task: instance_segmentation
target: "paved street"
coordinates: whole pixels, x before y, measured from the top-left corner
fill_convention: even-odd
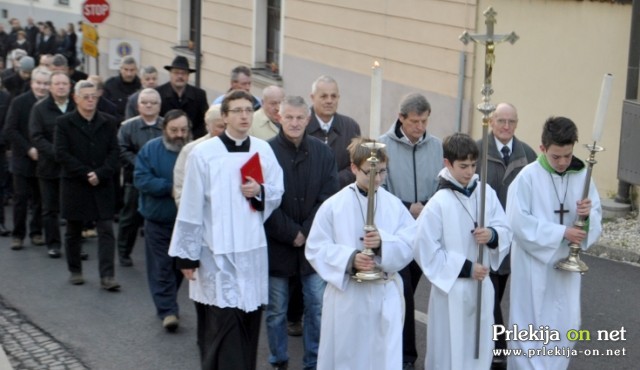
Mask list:
[[[67,283],[68,274],[64,259],[54,260],[48,258],[44,247],[27,246],[22,251],[13,251],[9,249],[10,238],[0,238],[0,341],[15,369],[198,369],[198,355],[195,340],[195,314],[184,285],[180,297],[181,311],[181,326],[176,334],[166,334],[157,318],[148,292],[144,267],[143,239],[139,238],[134,254],[135,267],[131,268],[117,268],[116,277],[123,287],[121,293],[110,293],[99,289],[96,255],[96,239],[89,240],[85,246],[91,256],[89,261],[84,262],[84,273],[87,283],[82,286],[72,286]],[[591,341],[578,343],[576,349],[626,349],[626,355],[617,357],[587,357],[582,355],[572,360],[571,369],[635,369],[640,361],[639,339],[640,321],[637,311],[640,304],[640,267],[586,256],[585,260],[591,269],[584,279],[583,290],[583,328],[592,331]],[[596,330],[612,330],[626,328],[626,340],[617,342],[597,341]],[[290,338],[291,369],[300,369],[302,354],[302,338]],[[268,351],[263,327],[259,356],[259,369],[268,369]],[[425,313],[428,293],[427,284],[422,281],[417,294],[417,309]],[[420,321],[417,325],[419,352],[424,356],[426,326]],[[415,368],[422,369],[422,355]],[[419,319],[424,320],[424,315],[417,315]]]

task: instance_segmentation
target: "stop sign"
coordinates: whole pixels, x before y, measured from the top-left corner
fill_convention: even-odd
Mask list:
[[[110,11],[110,7],[109,3],[105,0],[86,0],[82,5],[82,11],[83,15],[89,22],[94,23],[102,23],[109,15]]]

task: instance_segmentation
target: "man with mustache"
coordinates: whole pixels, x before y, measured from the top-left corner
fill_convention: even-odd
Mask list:
[[[165,116],[167,112],[173,109],[181,109],[186,113],[192,123],[192,127],[191,131],[195,139],[204,136],[206,132],[204,117],[209,107],[205,91],[197,87],[188,84],[189,74],[196,71],[190,68],[187,58],[183,56],[177,56],[172,62],[172,64],[163,67],[170,72],[170,81],[158,87],[157,90],[160,94],[162,102],[160,113],[161,116]]]
[[[189,119],[182,110],[172,110],[166,113],[162,131],[162,136],[151,140],[144,145],[135,159],[134,184],[140,194],[139,211],[144,218],[145,243],[148,283],[158,316],[163,320],[162,326],[169,332],[174,332],[179,326],[178,316],[177,293],[183,278],[173,258],[168,255],[169,245],[177,212],[177,208],[172,196],[173,180],[173,169],[180,151],[189,140]]]

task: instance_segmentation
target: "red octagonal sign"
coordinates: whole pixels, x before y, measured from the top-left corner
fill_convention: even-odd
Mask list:
[[[109,15],[110,11],[110,7],[109,3],[105,0],[86,0],[82,5],[82,12],[84,17],[90,22],[96,24],[101,23],[106,20]]]

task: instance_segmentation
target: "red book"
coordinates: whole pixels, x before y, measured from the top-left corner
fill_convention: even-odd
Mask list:
[[[242,183],[246,182],[246,178],[247,176],[251,177],[260,184],[264,183],[263,175],[260,160],[259,153],[256,152],[241,168],[240,173],[241,171],[241,179]]]

